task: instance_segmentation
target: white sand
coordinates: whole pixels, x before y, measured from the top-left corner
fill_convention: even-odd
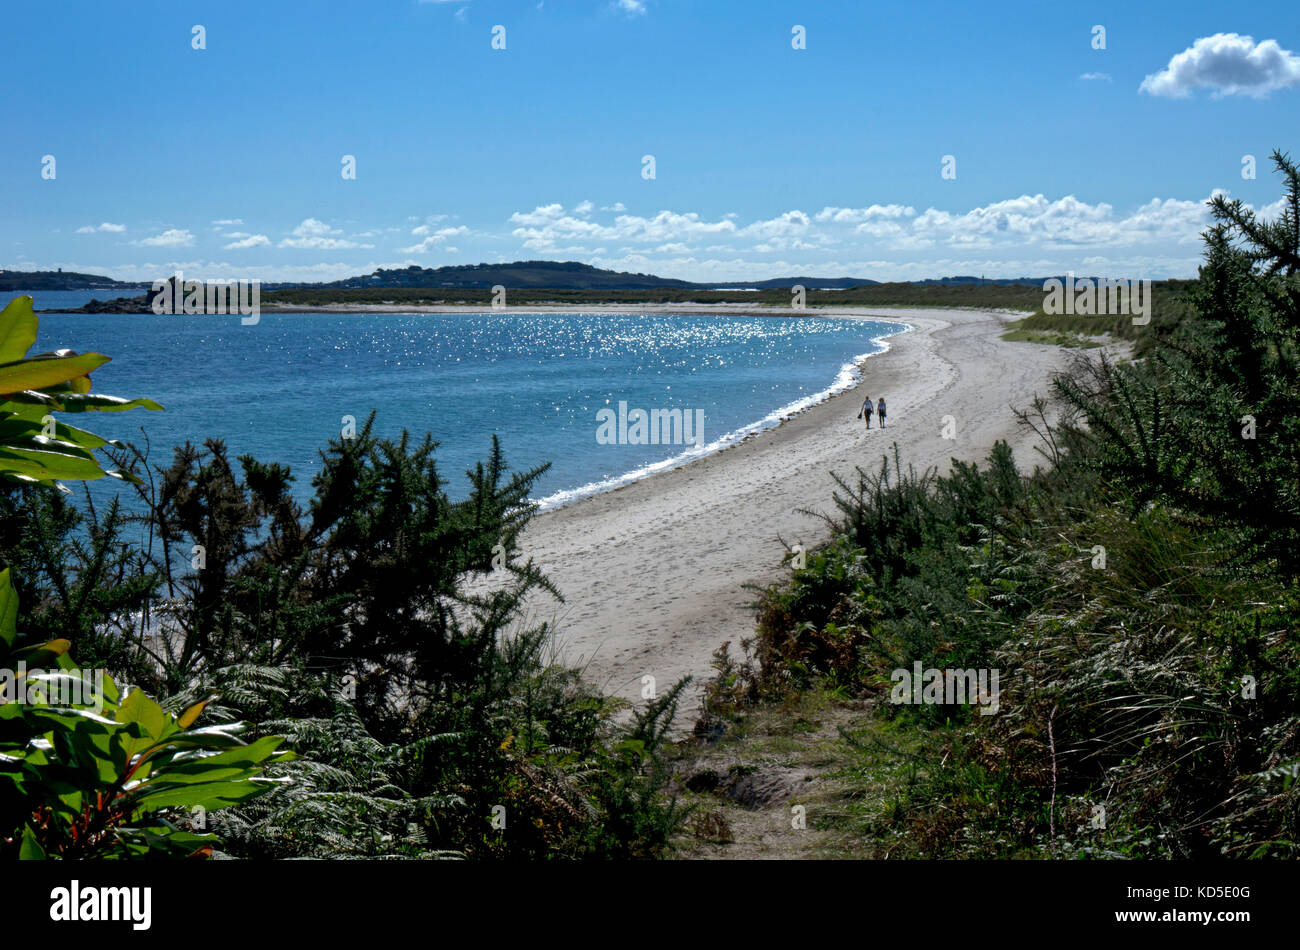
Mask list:
[[[1003,322],[1020,315],[963,310],[841,309],[807,312],[850,319],[896,319],[917,329],[888,338],[889,351],[865,360],[863,382],[851,389],[727,450],[539,516],[521,538],[521,548],[559,587],[567,602],[535,601],[532,619],[552,619],[558,628],[562,660],[586,668],[590,678],[610,692],[638,701],[642,675],[653,675],[660,691],[688,673],[697,677],[686,714],[698,704],[699,687],[711,674],[711,653],[726,640],[738,654],[740,641],[753,634],[754,616],[747,584],[766,584],[781,576],[785,542],[810,547],[828,537],[825,525],[795,509],[831,510],[832,471],[853,476],[855,464],[872,470],[897,440],[904,465],[947,471],[951,458],[980,462],[998,438],[1010,442],[1023,471],[1042,461],[1033,450],[1036,438],[1018,427],[1010,407],[1027,408],[1035,392],[1047,395],[1051,375],[1067,365],[1069,352],[1050,345],[1000,341]],[[855,415],[864,395],[888,399],[887,429],[866,431]],[[736,312],[733,308],[632,307],[636,310]],[[956,421],[956,439],[941,437],[946,414]]]

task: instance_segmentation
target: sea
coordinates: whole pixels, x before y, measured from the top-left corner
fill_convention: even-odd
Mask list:
[[[106,437],[143,444],[147,433],[152,463],[166,466],[176,445],[223,439],[232,459],[245,454],[291,467],[297,500],[306,505],[323,447],[375,412],[375,433],[396,439],[404,429],[418,440],[428,432],[437,443],[437,466],[452,499],[468,494],[467,471],[487,458],[494,433],[513,472],[550,463],[531,495],[547,510],[725,448],[854,384],[862,357],[884,350],[887,337],[908,328],[893,322],[839,320],[809,315],[767,316],[673,314],[521,313],[505,310],[456,314],[263,314],[255,325],[242,325],[239,316],[42,314],[36,349],[104,352],[113,360],[93,374],[95,392],[130,398],[146,396],[164,404],[165,412],[134,411],[82,417],[74,422]],[[110,291],[33,292],[36,309],[75,307]],[[107,479],[95,485],[95,496],[124,487]],[[688,433],[674,423],[677,409],[685,421],[699,423]],[[638,425],[638,409],[657,424]],[[0,293],[1,305],[23,292]]]

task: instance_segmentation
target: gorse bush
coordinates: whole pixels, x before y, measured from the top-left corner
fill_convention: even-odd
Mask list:
[[[1287,194],[1279,220],[1263,224],[1239,202],[1217,197],[1210,204],[1217,223],[1206,235],[1207,254],[1193,298],[1197,316],[1182,322],[1175,334],[1147,360],[1120,368],[1101,363],[1089,377],[1060,381],[1060,394],[1083,413],[1104,457],[1106,478],[1130,492],[1136,505],[1158,500],[1211,530],[1221,527],[1233,531],[1242,556],[1253,562],[1271,562],[1292,577],[1300,566],[1300,390],[1300,280],[1297,270],[1300,227],[1297,217],[1300,182],[1295,164],[1277,152],[1273,159],[1286,182]]]
[[[659,740],[646,742],[644,719],[672,720],[678,693],[620,725],[616,717],[623,705],[592,690],[573,672],[548,661],[554,631],[526,621],[529,596],[559,593],[532,563],[517,558],[516,539],[535,511],[527,494],[544,469],[512,473],[494,439],[487,460],[468,473],[469,493],[451,501],[435,460],[436,442],[377,436],[373,414],[356,432],[326,445],[307,506],[293,500],[291,470],[246,456],[233,461],[220,440],[178,447],[167,465],[151,464],[149,443],[106,448],[136,493],[132,502],[97,510],[88,495],[80,507],[46,489],[19,489],[2,498],[0,553],[28,578],[21,621],[41,633],[77,637],[85,657],[162,696],[168,709],[182,710],[210,696],[204,721],[247,724],[250,738],[282,736],[298,756],[266,763],[271,793],[210,817],[224,854],[254,857],[487,857],[640,856],[661,853],[683,816],[668,797]]]
[[[874,472],[859,468],[853,482],[837,476],[836,514],[821,515],[833,530],[833,541],[809,555],[806,567],[795,572],[791,584],[768,589],[761,601],[757,636],[750,647],[758,666],[758,692],[773,695],[818,684],[852,694],[873,694],[896,668],[909,668],[918,660],[927,668],[986,668],[1013,619],[1030,611],[1037,582],[1013,544],[1025,519],[1026,491],[1006,443],[996,444],[984,468],[955,461],[949,476],[903,469],[897,451]],[[955,711],[941,706],[930,711],[945,718]]]

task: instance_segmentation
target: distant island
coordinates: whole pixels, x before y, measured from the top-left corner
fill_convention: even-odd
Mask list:
[[[27,290],[34,291],[66,291],[103,289],[114,290],[130,290],[149,286],[148,284],[118,281],[105,276],[58,270],[54,271],[20,271],[0,269],[0,291],[10,292]]]
[[[1009,297],[997,290],[1032,288],[1039,291],[1047,277],[988,278],[973,276],[954,276],[888,284],[871,278],[794,276],[758,280],[688,281],[641,273],[617,272],[578,262],[519,261],[508,263],[378,269],[372,273],[330,282],[263,282],[264,303],[316,307],[332,303],[377,303],[391,297],[391,303],[471,303],[496,286],[505,287],[516,303],[552,300],[574,303],[617,302],[724,302],[761,302],[749,299],[756,293],[788,292],[798,285],[810,292],[870,293],[871,303],[942,303],[933,293],[945,289],[987,287],[996,296],[970,304],[1018,305],[1023,291]],[[0,289],[12,291],[97,290],[123,291],[144,288],[145,294],[93,300],[81,307],[60,312],[107,313],[148,313],[154,296],[152,285],[120,282],[104,276],[58,271],[0,271]]]

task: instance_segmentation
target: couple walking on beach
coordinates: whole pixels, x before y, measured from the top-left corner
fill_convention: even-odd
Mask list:
[[[858,418],[865,418],[866,425],[866,429],[870,430],[873,407],[871,398],[867,395],[858,414]],[[877,408],[880,428],[884,428],[886,416],[886,405],[885,400],[882,396],[877,403]]]

